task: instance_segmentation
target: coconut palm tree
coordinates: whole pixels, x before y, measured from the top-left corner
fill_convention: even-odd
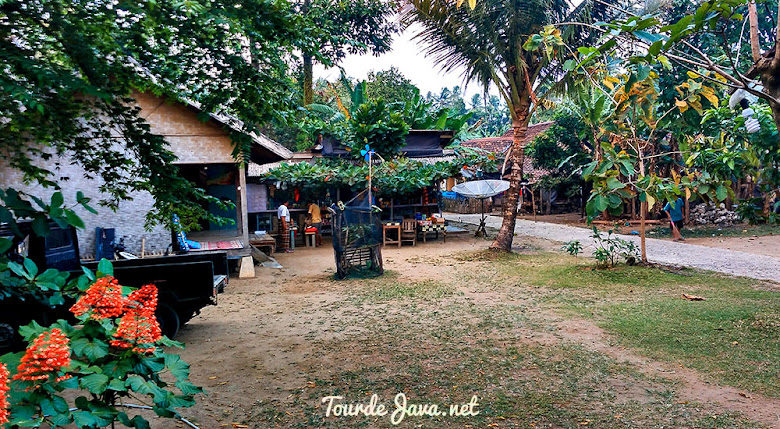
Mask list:
[[[406,26],[419,25],[421,29],[414,37],[427,46],[427,54],[432,55],[445,72],[460,68],[465,69],[464,77],[467,82],[476,81],[486,88],[494,84],[509,107],[514,134],[509,156],[511,170],[509,191],[503,207],[503,224],[490,249],[509,251],[512,244],[522,172],[524,149],[522,143],[536,98],[534,90],[541,76],[552,77],[550,65],[559,64],[564,53],[563,38],[569,34],[581,40],[583,35],[578,31],[562,32],[549,25],[588,17],[588,7],[581,6],[573,11],[568,0],[478,0],[474,8],[458,7],[460,2],[445,0],[407,0],[407,4],[401,15]],[[571,16],[574,11],[578,17]]]

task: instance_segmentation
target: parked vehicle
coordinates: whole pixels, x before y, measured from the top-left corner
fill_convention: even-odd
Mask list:
[[[171,338],[175,337],[179,329],[206,306],[217,304],[218,293],[226,286],[229,280],[227,257],[224,251],[216,251],[148,258],[119,260],[112,261],[115,278],[124,286],[140,287],[146,284],[155,284],[158,289],[158,304],[156,315],[164,334]],[[27,234],[24,238],[16,237],[6,226],[0,225],[0,236],[13,237],[14,243],[8,255],[12,260],[31,259],[41,270],[49,268],[71,272],[71,278],[83,274],[82,266],[96,272],[98,261],[81,263],[76,231],[73,227],[61,228],[55,224],[50,224],[51,232],[44,238],[29,234],[29,226],[19,222],[20,229]],[[43,325],[47,325],[61,318],[70,318],[69,308],[74,302],[66,300],[63,305],[51,306],[34,299],[5,298],[0,300],[0,354],[13,348],[19,341],[18,328],[34,320]]]

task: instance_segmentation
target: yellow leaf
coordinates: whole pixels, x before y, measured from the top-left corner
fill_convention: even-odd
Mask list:
[[[690,78],[695,79],[696,79],[700,77],[700,75],[694,72],[690,71],[688,71],[687,74]]]
[[[688,102],[689,106],[696,110],[699,114],[703,114],[703,109],[701,103],[698,99],[692,99],[692,100]]]
[[[680,176],[679,175],[676,171],[672,170],[671,173],[675,183],[679,185],[680,180]]]
[[[685,101],[679,100],[675,98],[675,103],[676,105],[679,109],[681,113],[686,111],[688,109],[688,105]]]
[[[456,0],[456,8],[458,8],[459,9],[463,3],[464,0]]]
[[[648,208],[652,208],[654,205],[656,201],[655,198],[649,195],[647,195],[646,198],[648,204]]]
[[[468,3],[471,9],[474,10],[476,6],[476,0],[468,0]]]
[[[713,93],[702,91],[702,96],[703,96],[712,104],[716,107],[719,107],[719,100],[717,96]]]
[[[690,200],[691,196],[691,192],[689,188],[686,188],[685,191],[686,195],[686,199]]]
[[[605,79],[603,82],[603,84],[611,90],[614,90],[614,87],[613,83],[608,80],[610,79]]]

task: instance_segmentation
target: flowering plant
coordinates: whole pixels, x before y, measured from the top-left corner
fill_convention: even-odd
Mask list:
[[[27,427],[74,425],[81,428],[107,427],[117,421],[128,427],[149,428],[149,423],[140,415],[131,418],[123,408],[127,399],[140,402],[162,417],[177,417],[176,408],[194,406],[193,396],[203,390],[189,382],[189,365],[177,355],[165,353],[160,346],[182,346],[163,336],[154,314],[157,304],[157,288],[152,284],[133,291],[123,287],[112,277],[113,269],[109,261],[103,259],[98,266],[98,275],[86,272],[88,288],[71,308],[76,320],[75,325],[60,319],[48,328],[34,322],[20,329],[20,333],[29,344],[25,352],[0,356],[0,428],[5,424]],[[76,394],[62,394],[75,389]],[[72,404],[66,399],[76,396]],[[170,381],[177,390],[171,391]]]

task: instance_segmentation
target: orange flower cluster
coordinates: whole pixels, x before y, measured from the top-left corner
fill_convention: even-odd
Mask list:
[[[36,382],[40,380],[48,380],[52,374],[56,374],[71,363],[70,357],[71,351],[68,345],[69,340],[65,334],[59,329],[56,328],[50,331],[41,333],[27,349],[18,368],[18,373],[14,375],[13,379],[18,379]],[[67,375],[56,378],[56,382],[64,380],[72,376]]]
[[[90,317],[96,320],[112,317],[118,317],[123,313],[125,301],[122,295],[121,287],[113,277],[108,276],[97,279],[94,284],[89,287],[85,294],[80,297],[76,303],[70,309],[76,316],[80,316],[89,312],[93,312]]]
[[[127,349],[132,347],[133,351],[139,353],[154,353],[155,347],[139,347],[139,345],[152,345],[162,338],[161,330],[155,315],[157,304],[157,288],[150,283],[131,293],[126,300],[125,311],[120,320],[117,331],[113,336],[118,340],[113,340],[109,343],[114,347]]]
[[[150,315],[153,315],[157,306],[157,288],[152,284],[148,284],[137,290],[132,292],[127,298],[128,306],[135,306],[138,310]]]
[[[0,427],[9,421],[9,404],[7,395],[9,390],[9,383],[8,385],[10,375],[6,365],[1,363],[0,364]]]
[[[78,316],[92,312],[90,317],[97,320],[112,317],[120,317],[117,330],[113,335],[117,339],[109,342],[111,346],[123,349],[131,349],[138,353],[152,353],[156,348],[150,346],[159,341],[162,336],[160,327],[155,315],[158,299],[157,287],[151,283],[133,292],[126,298],[122,296],[121,287],[113,277],[104,277],[97,280],[76,303],[70,310]],[[147,347],[138,347],[145,344]]]

